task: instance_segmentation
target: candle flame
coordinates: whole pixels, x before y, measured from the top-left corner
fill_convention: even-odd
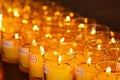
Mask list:
[[[82,23],[81,22],[78,26],[78,28],[85,28],[85,25]]]
[[[52,35],[51,34],[47,34],[46,33],[45,38],[52,38]]]
[[[106,69],[106,73],[108,74],[111,73],[111,67],[108,66]]]
[[[27,24],[28,22],[28,20],[24,19],[22,21],[23,24]]]
[[[72,12],[70,12],[69,15],[70,17],[74,17],[74,13]]]
[[[42,6],[43,11],[44,10],[47,10],[48,6]]]
[[[113,37],[114,36],[114,32],[112,31],[111,30],[110,35]]]
[[[60,43],[63,43],[65,39],[64,37],[60,39]]]
[[[37,43],[35,39],[32,41],[32,45],[35,46],[37,45]]]
[[[13,13],[15,17],[19,17],[20,15],[18,11],[14,11]]]
[[[12,8],[10,6],[7,10],[8,13],[11,13],[12,12]]]
[[[92,31],[89,33],[93,35],[96,34],[96,28],[94,27],[92,27]]]
[[[45,51],[43,46],[40,46],[40,51],[43,56],[45,52]]]
[[[19,34],[17,33],[15,33],[15,39],[19,39]]]
[[[66,21],[70,22],[69,21],[71,20],[70,17],[71,16],[66,16]]]
[[[51,17],[47,17],[46,20],[47,21],[51,21],[53,19]]]
[[[115,38],[111,38],[111,43],[116,43],[116,42]]]
[[[88,23],[88,18],[84,18],[84,23]]]
[[[87,61],[88,66],[90,63],[91,65],[91,59],[93,58],[89,57]]]
[[[101,45],[99,43],[97,46],[97,50],[101,50]]]
[[[62,56],[59,56],[58,59],[58,64],[60,65],[62,60]]]
[[[39,31],[39,27],[36,25],[33,26],[33,31]]]
[[[71,48],[70,47],[69,54],[73,54],[73,49]]]

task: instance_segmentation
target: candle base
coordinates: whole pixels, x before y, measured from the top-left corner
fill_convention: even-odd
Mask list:
[[[24,72],[25,73],[29,73],[29,68],[25,67],[23,67],[20,63],[19,66],[20,71]]]
[[[2,52],[2,61],[7,63],[11,63],[14,64],[19,63],[19,60],[17,59],[12,59],[6,58],[4,54]]]
[[[31,76],[29,80],[45,80],[42,78],[32,77]]]

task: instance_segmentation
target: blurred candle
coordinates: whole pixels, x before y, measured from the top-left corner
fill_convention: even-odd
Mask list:
[[[43,73],[43,62],[44,48],[43,47],[38,45],[36,41],[37,40],[33,40],[32,44],[30,48],[30,60],[29,67],[30,73],[29,71],[30,76],[30,80],[37,79],[43,79],[44,74]]]
[[[58,62],[54,62],[50,61],[51,62],[47,61],[49,62],[45,61],[44,67],[44,71],[46,75],[45,76],[46,80],[73,80],[73,75],[72,71],[73,73],[72,69],[73,70],[70,66],[70,65],[63,63],[62,64],[62,59],[63,57],[62,56],[58,56]]]
[[[89,57],[86,64],[84,63],[79,63],[77,66],[76,64],[75,71],[76,80],[93,80],[95,73],[96,70],[95,69],[93,64],[91,64],[91,57]]]
[[[18,63],[19,57],[19,34],[17,33],[15,33],[13,38],[6,39],[2,39],[2,48],[3,46],[2,50],[3,48],[3,53],[2,60],[9,63]],[[8,33],[7,35],[9,35]]]

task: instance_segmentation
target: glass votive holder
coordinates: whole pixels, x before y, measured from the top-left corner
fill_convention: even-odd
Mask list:
[[[73,68],[70,63],[70,62],[73,58],[73,56],[71,55],[60,55],[58,51],[54,51],[52,52],[48,52],[48,53],[44,55],[44,68],[45,80],[73,80]]]
[[[87,61],[87,58],[91,57],[92,58],[92,62],[91,63],[95,64],[99,62],[104,60],[105,58],[104,50],[91,49],[87,49],[86,51],[85,49],[84,56]]]
[[[19,61],[19,35],[20,34],[16,33],[2,32],[2,60],[8,63],[18,63]]]
[[[28,31],[30,32],[25,32],[22,34],[21,35],[20,43],[19,52],[19,67],[22,72],[29,73],[29,55],[30,45],[31,45],[33,40],[36,39],[35,33],[32,31]]]
[[[74,76],[75,80],[93,80],[94,78],[94,76],[96,72],[96,70],[94,66],[96,64],[91,63],[92,58],[90,57],[85,61],[87,62],[83,62],[83,61],[82,59],[82,63],[81,61],[77,62],[75,66],[74,73],[75,75]],[[85,59],[81,57],[80,55],[79,58],[80,58],[80,57],[85,60]],[[82,54],[82,56],[83,56],[83,55]],[[79,60],[80,60],[80,59],[79,59]]]
[[[119,74],[120,74],[120,62],[112,60],[113,61],[104,61],[100,62],[95,65],[97,72],[94,78],[94,80],[120,80],[118,79],[117,79]]]
[[[120,56],[120,49],[117,47],[112,47],[107,49],[104,51],[106,58],[105,56],[105,60],[118,60]]]
[[[43,60],[44,50],[43,53],[41,49],[40,51],[40,47],[35,41],[30,47],[29,61],[29,76],[30,80],[38,80],[36,79],[42,80],[44,78],[43,67],[44,60],[43,62]]]

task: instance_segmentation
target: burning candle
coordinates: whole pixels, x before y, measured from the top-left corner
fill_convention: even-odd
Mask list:
[[[43,47],[38,45],[36,41],[37,40],[33,40],[32,44],[30,48],[30,60],[29,67],[30,73],[29,71],[30,77],[30,79],[39,79],[37,78],[42,79],[44,75],[43,72],[43,57],[42,57],[44,54],[44,48]]]
[[[118,64],[114,61],[102,61],[104,62],[100,62],[95,65],[97,66],[95,66],[98,71],[95,76],[94,80],[117,80],[117,76],[119,73],[116,69],[117,66],[119,66],[115,64]],[[112,69],[113,69],[113,70],[112,71]]]
[[[96,71],[93,64],[91,64],[91,57],[89,57],[86,64],[84,63],[79,63],[79,64],[75,66],[75,72],[76,80],[93,80],[94,78],[94,74],[95,76]]]
[[[4,38],[2,40],[2,47],[3,51],[2,60],[9,63],[18,63],[19,55],[19,34],[17,33],[13,35],[15,36],[14,37],[6,38],[8,39]],[[7,35],[9,35],[8,33]]]
[[[46,80],[73,80],[73,71],[71,70],[73,70],[69,64],[63,63],[61,63],[65,60],[63,60],[63,56],[58,56],[57,62],[51,61],[48,60],[48,62],[46,58],[45,60],[44,68],[45,76]],[[44,56],[47,57],[47,54]],[[57,58],[52,59],[54,60]]]

